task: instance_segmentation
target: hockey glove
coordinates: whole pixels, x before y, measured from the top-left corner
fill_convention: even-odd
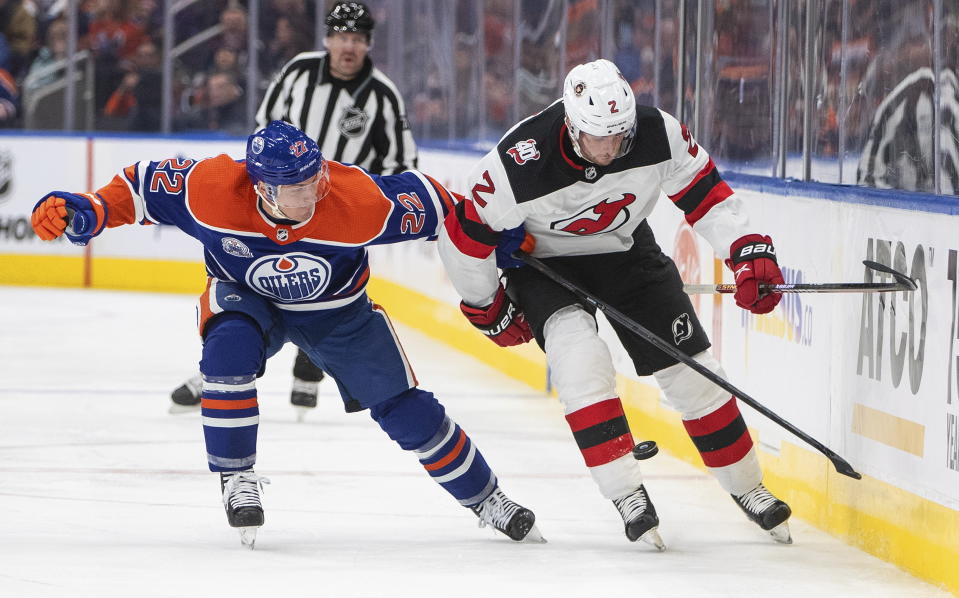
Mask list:
[[[725,263],[734,273],[737,290],[734,296],[737,305],[756,314],[763,314],[771,312],[782,298],[780,293],[760,294],[759,283],[784,284],[784,280],[776,259],[775,251],[770,237],[756,234],[751,234],[742,237],[731,244],[730,257]]]
[[[526,231],[524,226],[520,225],[519,227],[502,231],[496,249],[496,257],[497,267],[501,269],[514,268],[524,266],[525,262],[514,258],[513,253],[519,249],[527,253],[532,253],[536,246],[535,238]]]
[[[90,239],[101,232],[106,222],[106,207],[99,199],[92,199],[86,196],[62,191],[54,191],[42,198],[34,207],[31,221],[33,229],[42,240],[48,241],[56,239],[65,233],[68,239],[76,245],[86,245]]]
[[[493,302],[485,308],[472,307],[461,301],[460,308],[463,313],[472,324],[499,346],[506,347],[525,343],[532,339],[533,335],[529,325],[524,315],[508,297],[500,284]]]

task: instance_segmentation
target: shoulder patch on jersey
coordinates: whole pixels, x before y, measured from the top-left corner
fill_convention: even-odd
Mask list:
[[[225,253],[238,257],[247,258],[252,258],[253,255],[249,248],[241,241],[233,237],[223,237],[221,240],[222,247]]]
[[[518,165],[523,166],[527,161],[538,160],[541,154],[537,148],[535,139],[528,139],[519,141],[506,151]]]

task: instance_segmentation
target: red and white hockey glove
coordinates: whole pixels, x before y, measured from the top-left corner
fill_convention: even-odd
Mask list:
[[[485,308],[472,307],[461,301],[460,309],[470,322],[484,334],[499,346],[506,347],[525,343],[534,338],[531,329],[524,315],[508,297],[505,292],[504,287],[500,284],[493,302]]]
[[[759,283],[784,284],[784,280],[776,259],[775,250],[770,237],[756,234],[751,234],[742,237],[731,244],[730,257],[725,263],[734,273],[737,290],[734,295],[737,305],[756,314],[763,314],[771,312],[782,298],[780,293],[760,294]]]

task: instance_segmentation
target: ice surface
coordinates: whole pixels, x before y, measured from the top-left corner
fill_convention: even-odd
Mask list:
[[[778,545],[745,518],[730,498],[707,475],[662,453],[644,464],[649,492],[660,514],[667,553],[626,541],[616,509],[600,496],[586,472],[557,403],[403,326],[397,328],[423,387],[433,391],[482,450],[511,498],[535,510],[547,544],[517,544],[484,528],[426,476],[414,456],[397,449],[365,413],[345,414],[332,383],[322,383],[319,408],[300,424],[288,402],[293,353],[289,347],[273,359],[259,385],[261,417],[257,472],[272,479],[265,493],[266,524],[258,533],[255,551],[244,548],[224,516],[217,476],[207,471],[199,414],[168,415],[168,393],[193,373],[199,354],[192,297],[78,290],[0,288],[0,597],[117,597],[268,596],[405,597],[454,596],[579,598],[626,591],[635,597],[942,597],[944,593],[795,519],[792,524],[794,546]]]

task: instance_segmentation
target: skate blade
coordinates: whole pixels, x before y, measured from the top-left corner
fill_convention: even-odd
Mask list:
[[[252,550],[254,548],[258,527],[259,526],[251,526],[249,527],[242,527],[236,528],[239,533],[241,542],[242,545],[247,547]]]
[[[655,527],[648,531],[638,539],[651,545],[661,552],[666,551],[666,546],[659,533],[657,528]]]
[[[547,540],[543,536],[537,526],[534,524],[533,526],[527,534],[521,541],[525,543],[547,543]]]
[[[194,405],[183,405],[175,403],[171,403],[168,410],[168,414],[178,414],[191,413],[196,412],[200,410],[200,404],[198,403]]]
[[[768,531],[772,538],[777,542],[784,544],[793,544],[789,527],[788,522],[784,522]]]

